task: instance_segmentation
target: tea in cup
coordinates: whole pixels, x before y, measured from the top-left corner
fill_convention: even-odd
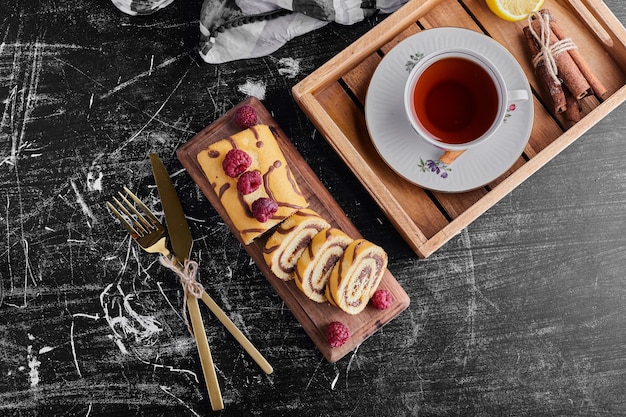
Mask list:
[[[491,137],[503,123],[509,103],[513,101],[525,101],[529,99],[527,90],[507,90],[505,81],[498,70],[488,59],[477,52],[465,49],[450,49],[436,52],[421,59],[412,70],[405,86],[404,99],[407,116],[414,130],[426,141],[445,150],[460,151],[483,143]]]

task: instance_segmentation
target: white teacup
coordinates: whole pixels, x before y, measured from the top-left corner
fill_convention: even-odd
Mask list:
[[[529,96],[526,90],[507,90],[506,83],[499,71],[487,58],[476,52],[466,49],[455,48],[435,52],[422,58],[411,71],[405,86],[404,96],[405,110],[412,127],[420,137],[429,143],[446,150],[457,151],[465,150],[483,143],[493,136],[504,121],[507,108],[511,102],[528,100]]]

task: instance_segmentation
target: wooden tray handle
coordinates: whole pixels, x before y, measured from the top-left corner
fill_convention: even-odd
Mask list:
[[[624,43],[626,39],[626,31],[619,20],[615,16],[603,3],[601,0],[568,0],[569,5],[583,23],[604,46],[607,51],[615,61],[619,63],[622,68],[626,68],[626,44]]]

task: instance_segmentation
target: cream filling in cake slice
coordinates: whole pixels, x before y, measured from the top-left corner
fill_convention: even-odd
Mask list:
[[[273,273],[279,278],[287,281],[294,278],[294,271],[296,264],[315,236],[323,230],[329,228],[330,224],[311,209],[305,208],[296,212],[281,224],[272,235],[268,238],[263,251],[264,258]]]
[[[364,239],[358,239],[349,244],[342,257],[333,268],[326,287],[326,296],[331,304],[335,305],[347,313],[352,314],[358,314],[366,307],[372,295],[379,285],[387,266],[388,256],[382,248]]]
[[[298,261],[295,270],[295,282],[299,289],[312,300],[320,303],[327,301],[325,294],[326,285],[333,267],[341,257],[346,247],[354,240],[342,231],[336,228],[330,228],[322,231],[315,236]]]

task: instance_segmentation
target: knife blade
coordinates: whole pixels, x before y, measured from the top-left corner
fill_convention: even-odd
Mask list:
[[[165,215],[166,223],[172,246],[175,256],[179,259],[188,259],[190,253],[192,238],[180,201],[170,177],[162,162],[156,154],[149,154],[157,187]],[[257,349],[207,293],[203,290],[202,297],[203,302],[266,374],[273,374],[273,368]]]
[[[172,181],[163,163],[156,154],[150,153],[150,160],[155,180],[161,201],[171,245],[176,258],[181,265],[189,258],[192,244],[192,236],[181,204]],[[211,406],[214,411],[224,409],[223,401],[204,326],[198,304],[198,298],[188,293],[186,299],[192,326],[194,334]]]
[[[155,154],[151,152],[150,159],[154,178],[156,183],[165,217],[167,227],[171,245],[175,256],[181,263],[190,258],[190,253],[192,245],[192,236],[180,201],[172,181],[161,159]]]

